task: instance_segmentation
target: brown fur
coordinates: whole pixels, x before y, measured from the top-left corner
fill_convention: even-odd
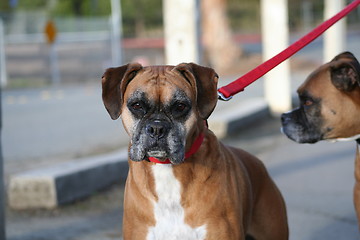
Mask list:
[[[176,89],[182,89],[192,101],[192,109],[190,115],[184,123],[187,132],[185,150],[188,150],[201,131],[205,134],[204,141],[197,152],[181,164],[173,165],[173,171],[176,178],[181,183],[181,204],[185,212],[185,221],[189,226],[194,228],[206,224],[207,233],[206,240],[231,239],[240,239],[245,240],[246,235],[250,235],[258,240],[288,240],[288,231],[286,211],[284,201],[279,191],[267,172],[262,162],[243,150],[227,147],[220,143],[212,132],[205,127],[204,122],[214,109],[217,99],[216,94],[217,74],[211,69],[192,64],[181,64],[175,67],[162,66],[142,68],[136,67],[138,72],[131,80],[122,78],[116,85],[123,86],[126,81],[126,88],[121,87],[120,96],[108,95],[113,92],[107,85],[117,81],[119,76],[115,77],[112,73],[121,71],[112,69],[105,76],[103,80],[103,96],[105,105],[112,116],[116,116],[117,112],[121,112],[124,125],[131,138],[134,133],[133,126],[135,121],[128,110],[126,104],[127,100],[139,89],[146,92],[151,102],[166,103],[170,101]],[[156,224],[152,202],[156,202],[158,197],[156,192],[151,167],[153,163],[146,161],[136,162],[129,160],[129,172],[126,184],[124,208],[124,239],[146,240],[148,228]],[[121,110],[113,108],[120,99]],[[128,71],[133,71],[135,65],[126,65]]]
[[[347,138],[360,133],[360,118],[357,116],[360,111],[360,88],[358,83],[354,82],[349,91],[339,90],[337,86],[332,83],[330,76],[331,72],[328,70],[343,64],[351,64],[352,60],[351,58],[338,56],[332,61],[323,65],[310,75],[303,84],[299,87],[297,91],[299,95],[306,91],[311,95],[321,99],[322,102],[321,115],[325,122],[321,127],[324,134],[324,139]],[[325,130],[329,128],[335,129],[329,133]]]

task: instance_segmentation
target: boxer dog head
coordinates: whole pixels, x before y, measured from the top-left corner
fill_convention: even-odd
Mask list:
[[[117,119],[120,115],[125,129],[131,140],[129,152],[129,158],[134,161],[141,161],[153,156],[161,161],[168,159],[175,165],[183,162],[187,143],[191,145],[193,140],[204,126],[204,122],[209,116],[215,107],[217,100],[217,83],[218,77],[214,70],[191,63],[174,66],[157,66],[143,67],[139,64],[134,63],[116,68],[107,69],[102,78],[103,100],[105,106],[112,119]]]
[[[321,140],[347,138],[360,134],[360,66],[354,55],[349,52],[345,52],[336,56],[333,60],[314,71],[298,89],[298,94],[300,102],[300,107],[290,112],[282,114],[281,118],[282,122],[282,131],[291,139],[299,143],[314,143]]]

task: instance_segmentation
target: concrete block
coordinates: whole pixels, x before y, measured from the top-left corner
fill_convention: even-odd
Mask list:
[[[21,176],[16,176],[12,177],[10,181],[8,194],[9,198],[9,204],[11,208],[18,209],[43,208],[53,208],[57,206],[57,202],[56,189],[54,178],[50,177],[40,177],[42,176],[34,177],[23,175]]]
[[[101,156],[82,159],[65,163],[58,164],[48,168],[33,170],[11,176],[8,191],[9,204],[11,208],[16,209],[46,208],[50,209],[88,196],[95,192],[104,188],[115,182],[124,182],[127,176],[128,169],[127,154],[127,149],[113,153]]]

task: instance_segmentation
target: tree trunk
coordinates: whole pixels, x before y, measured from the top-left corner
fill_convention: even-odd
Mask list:
[[[202,8],[203,42],[204,44],[206,57],[210,64],[218,73],[225,72],[235,65],[239,60],[241,53],[241,49],[235,42],[232,37],[232,34],[227,17],[227,13],[226,9],[227,5],[227,0],[206,0],[201,2]]]
[[[139,0],[134,0],[134,2],[136,7],[134,8],[135,12],[135,36],[138,37],[145,37],[145,28],[146,30],[145,23],[145,19],[143,13],[144,15],[143,1]]]

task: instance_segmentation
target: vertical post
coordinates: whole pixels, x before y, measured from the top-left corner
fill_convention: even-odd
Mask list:
[[[0,83],[1,87],[5,87],[7,84],[7,75],[6,67],[5,48],[5,33],[3,21],[0,17]]]
[[[0,138],[0,197],[0,239],[6,239],[5,219],[5,203],[4,198],[5,194],[4,187],[5,186],[4,181],[4,175],[3,162],[2,147],[2,143],[1,139],[3,138]],[[1,107],[0,108],[0,135],[2,135],[2,111]],[[0,106],[1,106],[1,94],[0,92]]]
[[[201,28],[202,30],[202,25],[201,18],[202,20],[201,8],[202,8],[201,4],[201,0],[195,0],[195,10],[194,8],[195,14],[195,29],[196,33],[195,38],[196,43],[195,50],[196,54],[196,58],[194,62],[200,64],[202,63],[202,57],[203,51],[201,39],[202,33]]]
[[[287,0],[261,0],[261,22],[262,30],[263,52],[264,61],[268,59],[280,52],[288,46],[289,39],[288,22],[288,15]],[[271,112],[276,115],[289,110],[291,106],[290,77],[290,72],[289,61],[285,61],[277,67],[265,75],[264,87],[265,91],[264,95],[269,105]]]
[[[51,20],[49,20],[45,25],[44,32],[46,39],[47,42],[49,46],[49,57],[51,76],[51,82],[54,86],[58,86],[60,83],[60,76],[58,62],[58,58],[56,49],[57,47],[57,43],[56,39],[57,35],[57,31],[55,23]]]
[[[346,20],[342,19],[334,25],[324,33],[324,62],[328,62],[345,49],[346,26]],[[345,5],[344,0],[325,0],[324,17],[326,19],[330,18],[337,13],[343,9]]]
[[[2,147],[1,149],[2,143],[1,139],[2,127],[2,110],[1,105],[2,107],[1,101],[2,97],[1,96],[1,88],[7,84],[6,74],[5,55],[5,46],[4,42],[5,34],[3,22],[1,18],[0,19],[0,82],[0,136],[0,197],[0,239],[6,239],[5,228],[5,212],[4,205],[5,207],[4,196],[5,196],[4,191],[4,177],[3,166]]]
[[[200,63],[200,33],[199,29],[200,13],[200,0],[163,0],[163,8],[165,40],[165,55],[167,64],[175,65],[184,62],[193,62]]]
[[[58,61],[58,57],[56,49],[57,44],[55,40],[53,43],[50,43],[49,50],[50,63],[51,75],[51,81],[53,86],[59,86],[61,79],[60,80],[60,75]]]
[[[121,46],[122,32],[122,26],[121,21],[122,23],[121,9],[120,0],[111,0],[111,42],[112,62],[113,66],[118,66],[122,64],[122,50]]]
[[[5,208],[4,195],[5,197],[4,188],[4,177],[3,166],[2,145],[1,137],[2,129],[2,110],[1,105],[2,107],[1,101],[2,97],[1,96],[1,90],[2,88],[0,86],[0,239],[6,239],[5,224]],[[3,40],[4,33],[3,28],[3,23],[0,17],[0,37]],[[1,63],[1,75],[4,73],[2,72],[6,70],[2,68],[6,66],[4,65],[3,67],[2,61]],[[0,54],[4,54],[2,50],[0,45]],[[3,79],[1,79],[1,83],[3,83]]]

